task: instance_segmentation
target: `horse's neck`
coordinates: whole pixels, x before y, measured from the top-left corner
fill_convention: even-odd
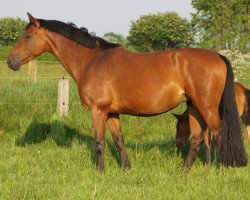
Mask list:
[[[83,46],[60,35],[57,35],[57,39],[56,37],[50,37],[54,39],[52,40],[51,38],[51,53],[55,55],[60,62],[72,77],[78,82],[79,76],[80,73],[82,76],[85,70],[86,66],[94,56],[97,51],[98,50],[86,48]]]

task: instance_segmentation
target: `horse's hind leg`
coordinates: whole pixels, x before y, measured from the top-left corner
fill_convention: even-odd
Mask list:
[[[221,120],[219,115],[218,108],[214,107],[210,108],[202,109],[199,110],[203,113],[203,117],[206,122],[207,125],[209,130],[212,132],[213,136],[214,155],[213,162],[217,163],[218,157],[217,159],[217,155],[220,151],[221,147],[221,132],[220,134],[221,128]]]
[[[244,110],[243,116],[242,114],[241,118],[246,128],[247,132],[247,137],[249,144],[250,142],[250,112],[248,111],[250,111],[248,107],[247,108],[245,112]]]
[[[206,164],[211,164],[211,133],[208,127],[205,132],[204,138],[205,144],[206,161]]]
[[[250,125],[248,125],[246,126],[248,137],[248,141],[250,144]]]
[[[121,161],[121,165],[122,165],[124,169],[128,169],[130,168],[130,164],[128,158],[128,157],[125,151],[124,140],[122,134],[120,123],[119,115],[117,114],[110,114],[108,118],[108,124],[110,128],[113,139],[120,156]]]
[[[217,165],[218,163],[218,158],[219,150],[219,146],[218,141],[217,143],[213,137],[213,151],[214,149],[213,158],[213,163]]]
[[[188,171],[192,165],[200,148],[201,144],[203,140],[203,133],[206,129],[206,125],[202,117],[199,112],[192,104],[188,104],[189,119],[190,129],[191,134],[190,137],[190,143],[191,143],[189,152],[184,164],[183,169],[184,167],[184,171]]]

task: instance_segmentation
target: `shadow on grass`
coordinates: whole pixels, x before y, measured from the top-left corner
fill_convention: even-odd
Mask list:
[[[34,120],[29,126],[24,134],[18,138],[17,138],[15,142],[16,146],[23,147],[29,145],[41,143],[48,139],[53,139],[58,147],[67,148],[71,148],[73,141],[77,141],[80,144],[86,144],[87,148],[91,151],[91,159],[93,164],[96,164],[97,159],[96,154],[95,143],[94,138],[80,133],[77,129],[73,129],[61,121],[55,120],[50,123],[42,123],[36,120]],[[162,152],[166,154],[166,155],[177,156],[175,142],[174,138],[162,141],[151,141],[140,143],[133,142],[129,142],[125,143],[125,148],[130,149],[134,151],[140,150],[145,151],[149,151],[154,148],[158,148]],[[113,140],[106,140],[107,147],[110,149],[112,157],[114,157],[120,166],[120,158]],[[180,155],[183,160],[185,160],[187,156],[190,145],[188,143],[183,150]],[[198,154],[198,159],[205,160],[205,151],[202,147]]]
[[[64,123],[58,120],[55,120],[50,123],[42,123],[36,120],[34,120],[29,126],[24,134],[18,138],[17,138],[15,142],[16,146],[23,147],[29,145],[41,143],[50,138],[54,140],[58,147],[66,148],[70,148],[72,145],[73,141],[77,141],[80,144],[86,144],[91,153],[91,158],[93,163],[96,163],[95,147],[95,143],[94,138],[80,133],[79,131],[70,127]]]
[[[68,148],[72,146],[73,139],[79,142],[79,144],[86,143],[90,143],[94,144],[94,140],[92,137],[85,135],[81,134],[78,130],[72,128],[62,122],[58,120],[55,120],[50,123],[43,123],[39,122],[35,119],[30,125],[24,134],[20,137],[16,139],[16,145],[19,146],[23,146],[30,145],[43,142],[44,141],[49,138],[51,138],[54,140],[58,147],[61,147]]]

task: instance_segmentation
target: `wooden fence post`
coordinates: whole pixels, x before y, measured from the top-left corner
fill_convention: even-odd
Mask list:
[[[37,64],[36,60],[32,60],[30,61],[29,62],[28,67],[29,79],[32,83],[36,83],[37,81]]]
[[[62,77],[64,78],[59,79],[58,86],[57,107],[57,112],[59,116],[68,116],[69,104],[69,80],[70,79]]]

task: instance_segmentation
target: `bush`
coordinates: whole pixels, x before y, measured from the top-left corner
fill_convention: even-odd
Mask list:
[[[0,19],[0,46],[10,46],[15,44],[21,36],[23,34],[24,28],[27,23],[27,22],[19,18],[14,18],[6,17]]]
[[[194,41],[193,35],[193,31],[192,31],[190,22],[186,19],[180,17],[177,13],[173,12],[164,12],[166,13],[161,13],[145,15],[141,16],[138,20],[132,21],[131,28],[129,32],[129,36],[127,37],[129,45],[133,48],[138,51],[156,51],[168,49],[173,49],[177,48],[188,47],[192,45]]]
[[[245,71],[247,67],[245,65],[245,59],[243,54],[241,54],[239,50],[220,50],[219,53],[227,57],[231,62],[233,69],[235,77],[235,81],[236,80],[240,78],[245,74],[244,70]]]

